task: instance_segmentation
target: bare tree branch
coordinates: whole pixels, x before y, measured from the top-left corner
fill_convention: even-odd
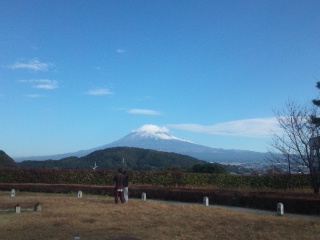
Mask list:
[[[294,101],[290,100],[280,110],[274,111],[275,116],[277,119],[282,133],[273,133],[272,143],[270,145],[278,154],[270,153],[270,158],[272,163],[284,163],[288,168],[287,172],[290,174],[293,172],[309,173],[313,184],[314,192],[319,194],[320,180],[320,170],[318,166],[317,170],[313,167],[317,166],[315,161],[319,164],[319,156],[313,156],[314,151],[310,149],[309,143],[311,138],[320,136],[318,126],[312,122],[311,116],[317,116],[317,108],[306,106],[296,104]],[[319,155],[319,151],[316,152]]]

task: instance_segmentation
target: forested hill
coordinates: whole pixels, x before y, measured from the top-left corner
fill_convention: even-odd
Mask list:
[[[116,169],[119,167],[123,167],[127,169],[140,170],[149,170],[171,168],[177,168],[186,169],[196,164],[201,164],[206,162],[192,157],[175,153],[171,153],[132,147],[117,147],[113,148],[109,148],[93,152],[83,157],[70,157],[59,160],[54,160],[34,161],[30,160],[17,163],[20,167],[27,168],[47,168],[70,169],[92,169],[95,164],[99,167],[96,169]]]
[[[0,167],[17,167],[17,165],[13,159],[7,155],[4,151],[0,150]]]

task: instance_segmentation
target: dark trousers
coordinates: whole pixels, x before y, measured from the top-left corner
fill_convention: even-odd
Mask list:
[[[125,202],[124,197],[124,193],[123,189],[114,189],[114,197],[116,205],[118,202],[119,197],[122,204],[123,203]],[[122,191],[119,191],[120,190]]]

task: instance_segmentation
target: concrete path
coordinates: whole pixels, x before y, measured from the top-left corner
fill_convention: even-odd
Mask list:
[[[146,201],[163,202],[161,203],[174,204],[178,204],[189,205],[193,204],[200,205],[204,207],[211,207],[216,208],[229,210],[234,211],[239,211],[243,212],[259,214],[264,215],[272,215],[277,216],[276,205],[275,207],[275,211],[271,211],[256,209],[246,208],[229,206],[217,205],[212,205],[206,206],[199,203],[193,203],[181,202],[169,201],[159,200],[149,199]],[[306,215],[300,214],[286,213],[285,210],[285,206],[284,209],[284,215],[282,216],[287,216],[291,217],[300,218],[312,219],[320,221],[320,216],[316,215]]]

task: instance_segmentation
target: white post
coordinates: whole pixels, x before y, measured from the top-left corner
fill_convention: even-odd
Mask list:
[[[74,237],[74,240],[80,240],[80,238],[78,234]]]
[[[282,203],[278,203],[277,206],[277,214],[281,216],[284,214],[284,207]]]
[[[208,197],[204,197],[203,199],[203,203],[205,206],[209,206],[209,198]]]
[[[146,193],[143,192],[142,195],[142,200],[145,201],[146,199]]]
[[[15,207],[15,213],[20,213],[20,209],[21,209],[19,204],[18,203]]]
[[[79,190],[78,193],[77,197],[78,195],[78,198],[82,198],[82,191]]]
[[[12,189],[11,192],[11,198],[14,198],[15,196],[15,189]]]

